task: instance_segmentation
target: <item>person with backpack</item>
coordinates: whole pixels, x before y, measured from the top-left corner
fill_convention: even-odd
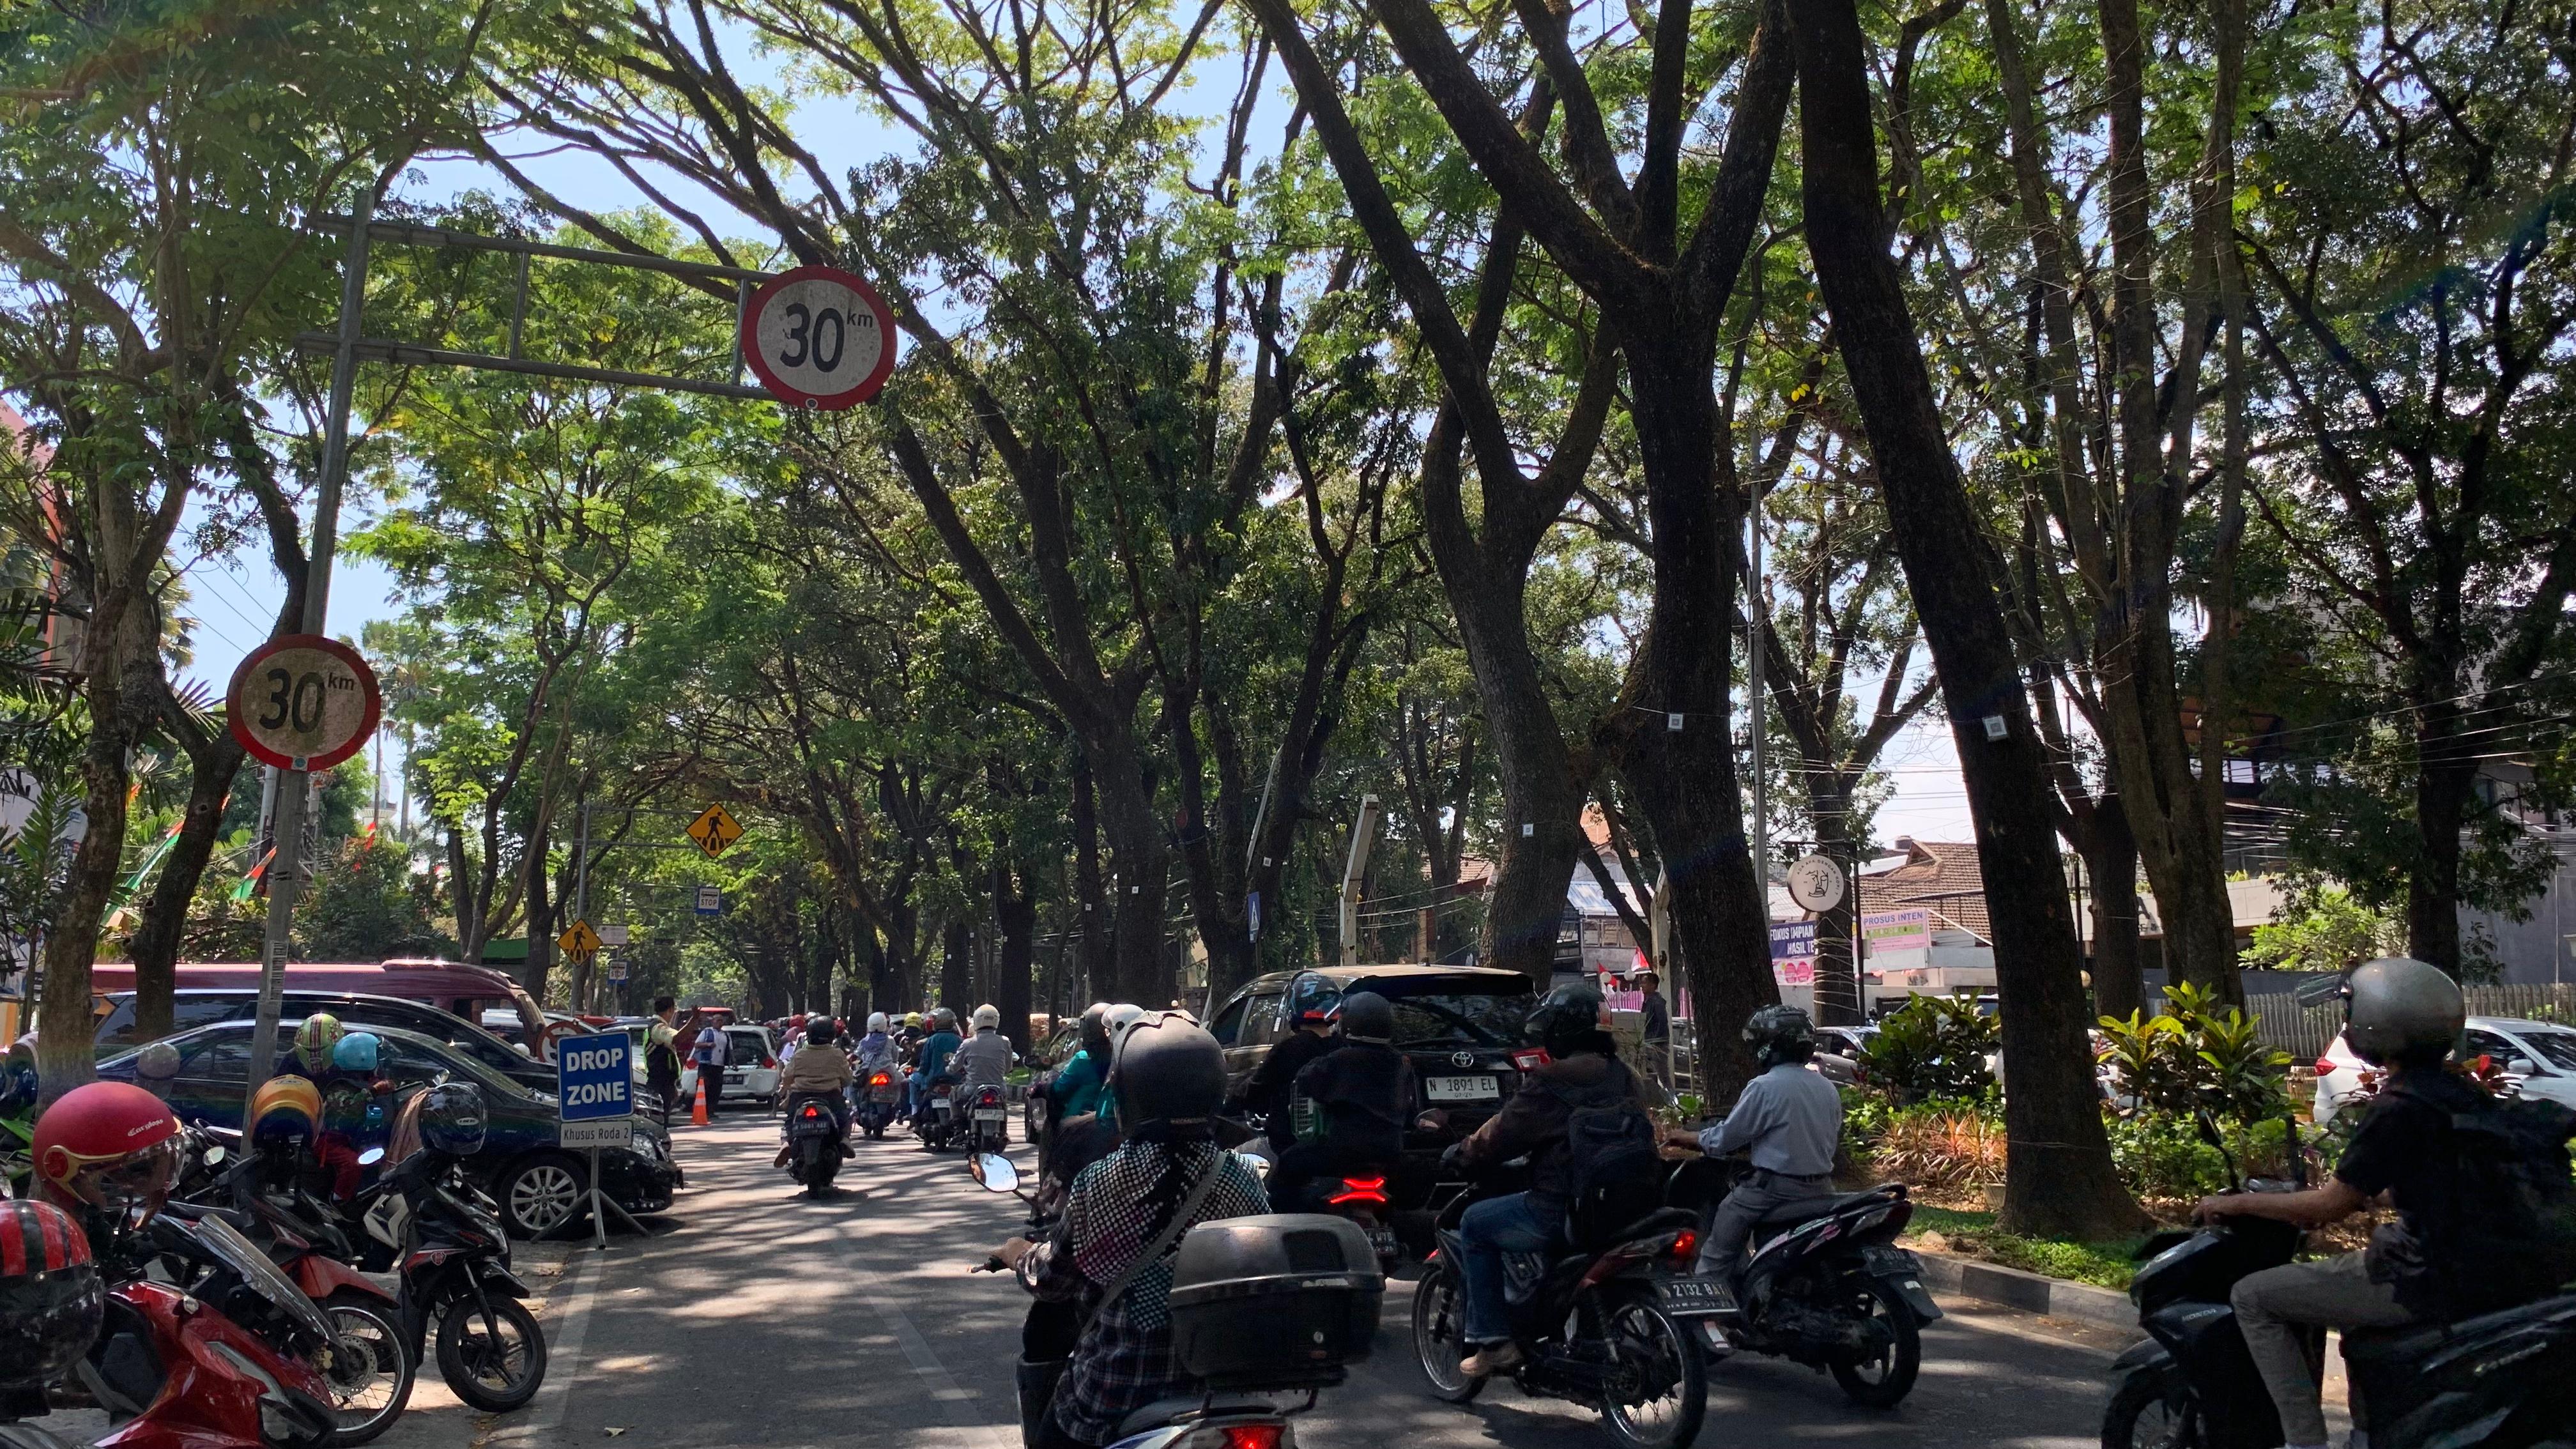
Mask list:
[[[1333,1016],[1341,990],[1331,978],[1310,970],[1294,978],[1287,992],[1286,1011],[1292,1030],[1268,1049],[1243,1089],[1247,1114],[1262,1122],[1275,1154],[1284,1154],[1298,1142],[1293,1117],[1294,1086],[1301,1072],[1340,1045],[1332,1039]]]
[[[1731,1299],[1750,1235],[1764,1218],[1832,1194],[1831,1172],[1842,1125],[1842,1105],[1837,1087],[1807,1066],[1816,1049],[1816,1034],[1807,1012],[1792,1005],[1761,1007],[1749,1017],[1741,1035],[1764,1070],[1748,1082],[1725,1117],[1696,1134],[1696,1146],[1712,1157],[1747,1151],[1752,1170],[1731,1188],[1718,1206],[1702,1241],[1696,1274],[1716,1277]],[[1716,1353],[1728,1350],[1724,1335],[1710,1331],[1704,1340]]]
[[[2327,1433],[2312,1345],[2314,1328],[2373,1328],[2460,1318],[2513,1306],[2554,1291],[2572,1270],[2569,1233],[2576,1209],[2566,1146],[2576,1114],[2553,1103],[2499,1100],[2445,1066],[2465,1027],[2465,1004],[2457,982],[2429,963],[2386,957],[2356,968],[2346,980],[2346,1041],[2359,1056],[2389,1074],[2325,1185],[2305,1191],[2231,1193],[2203,1198],[2195,1213],[2204,1222],[2256,1216],[2314,1229],[2338,1221],[2387,1196],[2399,1219],[2375,1230],[2365,1251],[2265,1270],[2238,1280],[2230,1297],[2245,1339],[2280,1417],[2287,1449],[2326,1449]],[[2354,1446],[2367,1442],[2366,1407],[2356,1395],[2352,1408]]]
[[[1443,1154],[1443,1173],[1476,1171],[1528,1155],[1532,1182],[1528,1191],[1489,1198],[1466,1209],[1459,1226],[1465,1249],[1459,1267],[1467,1289],[1465,1337],[1475,1350],[1459,1367],[1468,1377],[1483,1377],[1515,1367],[1523,1356],[1510,1335],[1505,1297],[1505,1254],[1549,1251],[1565,1241],[1570,1222],[1582,1236],[1587,1205],[1619,1203],[1601,1216],[1617,1216],[1636,1204],[1634,1186],[1655,1187],[1656,1143],[1646,1083],[1617,1057],[1615,1042],[1603,1026],[1603,998],[1590,983],[1570,983],[1548,992],[1526,1020],[1524,1036],[1544,1049],[1550,1060],[1522,1076],[1520,1087],[1499,1113]]]
[[[1292,1099],[1308,1102],[1315,1120],[1278,1159],[1267,1184],[1272,1199],[1292,1211],[1302,1210],[1306,1189],[1317,1179],[1336,1181],[1346,1172],[1390,1172],[1402,1161],[1404,1130],[1414,1111],[1418,1088],[1409,1060],[1391,1044],[1396,1022],[1392,1004],[1376,992],[1360,991],[1343,996],[1333,1010],[1337,1048],[1306,1065],[1295,1078]]]

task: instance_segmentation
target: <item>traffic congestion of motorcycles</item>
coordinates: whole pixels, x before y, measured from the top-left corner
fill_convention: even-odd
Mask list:
[[[874,1144],[899,1131],[1025,1209],[1023,1228],[976,1270],[1017,1273],[1032,1293],[1015,1388],[1028,1449],[1052,1442],[1047,1417],[1084,1329],[1144,1266],[1169,1264],[1168,1314],[1182,1386],[1116,1417],[1115,1449],[1294,1449],[1294,1423],[1382,1341],[1405,1345],[1431,1396],[1464,1405],[1495,1380],[1588,1410],[1622,1449],[1683,1449],[1702,1435],[1712,1380],[1737,1353],[1782,1358],[1827,1376],[1854,1405],[1893,1410],[1921,1384],[1926,1328],[1944,1318],[1901,1236],[1915,1208],[1902,1184],[1841,1190],[1819,1177],[1783,1202],[1781,1160],[1720,1122],[1676,1127],[1665,1090],[1618,1058],[1599,993],[1582,985],[1535,996],[1521,979],[1463,967],[1306,971],[1257,982],[1211,1015],[1101,1003],[1018,1050],[991,1006],[838,1022],[819,1013],[759,1027],[757,1083],[733,1066],[727,1017],[639,1037],[676,1057],[704,1047],[676,1092],[647,1109],[671,1119],[754,1085],[780,1125],[775,1168],[817,1199]],[[527,1174],[492,1169],[495,1108],[472,1070],[390,1071],[400,1028],[359,1029],[315,1011],[228,1122],[187,1095],[184,1044],[147,1042],[38,1114],[32,1056],[14,1050],[0,1082],[0,1151],[12,1178],[0,1211],[0,1443],[43,1449],[49,1408],[104,1411],[103,1449],[320,1449],[369,1443],[397,1421],[428,1368],[470,1407],[499,1414],[528,1405],[546,1380],[547,1340],[511,1261]],[[2102,1436],[2107,1449],[2282,1443],[2229,1304],[2231,1284],[2298,1253],[2296,1228],[2243,1216],[2150,1240],[2133,1294],[2147,1337],[2117,1362]],[[2564,1444],[2576,1347],[2576,1298],[2561,1297],[2465,1323],[2346,1341],[2356,1374],[2384,1413],[2370,1449]],[[1088,1173],[1177,1120],[1234,1166],[1211,1172],[1090,1309],[1040,1291],[1046,1245],[1062,1236]],[[1800,1011],[1770,1007],[1745,1036],[1799,1095],[1815,1035]],[[1191,1213],[1218,1179],[1255,1183],[1264,1212]],[[1390,1280],[1410,1281],[1409,1308],[1383,1313]],[[1839,1102],[1820,1076],[1809,1100]]]

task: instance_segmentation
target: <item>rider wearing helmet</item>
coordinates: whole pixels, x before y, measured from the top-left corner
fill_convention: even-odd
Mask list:
[[[1297,1142],[1292,1110],[1294,1085],[1301,1071],[1333,1050],[1337,1044],[1331,1038],[1333,1012],[1340,996],[1340,987],[1318,971],[1303,972],[1291,982],[1282,1008],[1293,1031],[1276,1042],[1263,1057],[1242,1091],[1247,1115],[1264,1122],[1275,1152],[1283,1153]]]
[[[1615,1043],[1603,1026],[1603,998],[1588,982],[1556,987],[1534,1008],[1524,1027],[1525,1038],[1544,1049],[1550,1060],[1523,1075],[1517,1091],[1496,1115],[1444,1154],[1443,1167],[1469,1173],[1525,1155],[1532,1161],[1530,1190],[1489,1198],[1467,1209],[1459,1226],[1465,1249],[1459,1266],[1468,1291],[1466,1338],[1478,1348],[1460,1367],[1471,1378],[1515,1367],[1523,1355],[1510,1336],[1504,1297],[1503,1258],[1506,1253],[1543,1251],[1561,1241],[1573,1188],[1567,1141],[1569,1121],[1575,1112],[1633,1106],[1640,1114],[1650,1109],[1649,1087],[1617,1057]]]
[[[2358,1056],[2389,1073],[2326,1183],[2314,1189],[2284,1193],[2239,1193],[2203,1198],[2196,1212],[2203,1221],[2254,1215],[2313,1229],[2343,1219],[2386,1193],[2400,1220],[2375,1231],[2368,1251],[2264,1270],[2240,1279],[2230,1294],[2244,1337],[2280,1416],[2291,1449],[2318,1449],[2327,1433],[2308,1345],[2314,1327],[2362,1328],[2491,1311],[2552,1290],[2572,1267],[2544,1244],[2496,1240],[2492,1235],[2506,1213],[2499,1202],[2461,1202],[2461,1125],[2473,1119],[2505,1127],[2508,1110],[2472,1082],[2444,1068],[2466,1025],[2464,1001],[2456,982],[2436,967],[2409,958],[2382,958],[2353,969],[2343,986],[2348,1011],[2344,1038]],[[2566,1130],[2576,1123],[2559,1107],[2543,1110],[2557,1145],[2537,1151],[2536,1180],[2567,1184]],[[2352,1404],[2355,1443],[2367,1432],[2364,1406],[2357,1395]]]
[[[908,1080],[907,1116],[916,1115],[928,1102],[931,1083],[949,1074],[949,1059],[961,1043],[956,1030],[954,1012],[943,1006],[933,1011],[927,1024],[928,1032],[920,1041],[915,1057],[916,1069]]]
[[[347,1032],[341,1022],[332,1014],[317,1012],[307,1016],[294,1033],[292,1050],[287,1060],[278,1064],[278,1071],[292,1071],[321,1083],[335,1071],[333,1053]]]
[[[787,1124],[794,1120],[794,1107],[799,1098],[818,1098],[833,1114],[844,1157],[851,1155],[846,1139],[851,1119],[846,1091],[855,1077],[849,1058],[839,1044],[839,1036],[833,1019],[818,1014],[808,1018],[804,1047],[784,1063],[778,1089],[789,1110],[782,1115],[782,1138],[786,1136]],[[792,1142],[783,1142],[776,1165],[785,1166],[792,1149]]]
[[[45,1386],[64,1377],[90,1346],[104,1322],[105,1289],[85,1236],[70,1215],[48,1201],[0,1201],[0,1286],[0,1423],[46,1414]]]
[[[1392,1045],[1396,1019],[1392,1005],[1376,992],[1356,991],[1341,997],[1334,1009],[1334,1048],[1302,1069],[1293,1083],[1291,1103],[1308,1103],[1314,1121],[1279,1158],[1268,1184],[1271,1196],[1287,1210],[1302,1210],[1302,1194],[1312,1179],[1390,1173],[1402,1158],[1404,1129],[1416,1109],[1417,1085],[1409,1060]]]
[[[1713,1157],[1748,1151],[1752,1170],[1725,1195],[1706,1228],[1696,1267],[1697,1274],[1717,1277],[1723,1293],[1731,1295],[1750,1233],[1765,1218],[1832,1195],[1831,1175],[1843,1114],[1838,1088],[1806,1065],[1816,1051],[1816,1034],[1807,1012],[1794,1006],[1774,1005],[1757,1009],[1748,1019],[1741,1036],[1763,1071],[1746,1084],[1727,1116],[1696,1133],[1697,1148]],[[1722,1334],[1710,1331],[1707,1346],[1721,1354],[1730,1347]]]
[[[1100,1105],[1110,1060],[1110,1043],[1107,1021],[1110,1004],[1096,1001],[1081,1014],[1078,1027],[1078,1048],[1045,1086],[1053,1125],[1077,1116],[1095,1113]]]
[[[976,1008],[972,1016],[973,1036],[962,1043],[951,1056],[947,1070],[967,1089],[1002,1085],[1015,1058],[1011,1039],[1001,1032],[999,1009],[987,1003]]]
[[[896,1044],[888,1029],[889,1019],[885,1012],[872,1012],[867,1019],[866,1032],[852,1045],[857,1057],[857,1068],[862,1073],[890,1069],[895,1061]]]
[[[1225,1055],[1215,1039],[1185,1016],[1169,1012],[1146,1015],[1123,1034],[1109,1084],[1130,1131],[1127,1142],[1080,1174],[1047,1241],[1037,1244],[1015,1237],[997,1252],[1039,1299],[1069,1304],[1094,1297],[1122,1278],[1175,1221],[1188,1225],[1269,1211],[1261,1181],[1243,1158],[1218,1146],[1212,1136],[1225,1094]],[[1105,1444],[1117,1438],[1119,1422],[1145,1404],[1196,1388],[1175,1360],[1169,1311],[1170,1269],[1158,1265],[1136,1273],[1117,1297],[1100,1303],[1085,1321],[1035,1441],[1045,1449]]]
[[[179,1121],[159,1099],[129,1083],[99,1080],[74,1089],[57,1100],[38,1121],[29,1149],[41,1195],[78,1220],[95,1251],[110,1252],[160,1211],[183,1163],[184,1149]]]

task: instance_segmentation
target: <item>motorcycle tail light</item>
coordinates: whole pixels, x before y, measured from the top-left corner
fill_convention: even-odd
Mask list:
[[[1344,1178],[1339,1192],[1327,1198],[1328,1205],[1339,1205],[1347,1203],[1361,1203],[1383,1206],[1389,1202],[1385,1177],[1370,1178]]]
[[[1253,1422],[1213,1426],[1195,1431],[1183,1441],[1187,1449],[1290,1449],[1294,1442],[1284,1422]]]
[[[806,1119],[816,1119],[821,1115],[819,1109],[813,1105],[809,1104],[802,1109],[802,1117]]]
[[[1523,1072],[1532,1072],[1548,1064],[1551,1059],[1543,1049],[1535,1048],[1526,1048],[1513,1051],[1511,1059],[1516,1069]]]
[[[870,1077],[869,1086],[876,1087],[890,1085],[892,1080],[890,1074],[879,1072]]]
[[[1677,1261],[1688,1263],[1694,1260],[1700,1236],[1694,1229],[1685,1229],[1676,1234],[1668,1255]]]

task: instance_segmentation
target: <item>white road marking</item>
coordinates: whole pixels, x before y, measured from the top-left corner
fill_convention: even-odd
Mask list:
[[[483,1442],[492,1446],[530,1446],[559,1429],[567,1413],[572,1386],[581,1371],[583,1350],[592,1307],[607,1267],[604,1255],[579,1250],[579,1281],[569,1290],[569,1302],[558,1332],[549,1343],[546,1378],[525,1420],[500,1426]]]

